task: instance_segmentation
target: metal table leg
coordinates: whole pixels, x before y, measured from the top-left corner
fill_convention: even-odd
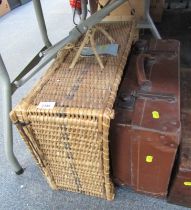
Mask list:
[[[2,99],[3,107],[2,111],[3,115],[3,129],[4,139],[5,151],[7,158],[8,159],[16,174],[20,175],[21,174],[25,171],[23,169],[21,166],[15,156],[13,150],[13,143],[12,124],[9,117],[9,114],[11,110],[12,105],[11,94],[11,85],[9,76],[5,66],[2,59],[1,54],[0,56],[0,81],[2,92]]]
[[[81,0],[82,13],[81,17],[81,21],[84,21],[86,19],[88,11],[87,6],[87,0]]]
[[[49,40],[48,36],[45,22],[44,18],[41,4],[40,0],[33,0],[34,7],[36,16],[38,23],[42,38],[45,45],[45,46],[49,47],[52,46],[51,42]]]
[[[149,13],[147,13],[147,20],[150,26],[150,29],[153,35],[156,39],[161,39],[161,37],[152,19]]]
[[[186,4],[186,8],[189,8],[190,4],[190,0],[187,0]]]
[[[168,0],[168,4],[167,9],[171,9],[171,0]]]
[[[144,21],[140,23],[138,23],[138,28],[141,28],[150,29],[153,35],[156,39],[161,39],[161,37],[152,19],[150,15],[150,0],[145,0],[145,8]]]

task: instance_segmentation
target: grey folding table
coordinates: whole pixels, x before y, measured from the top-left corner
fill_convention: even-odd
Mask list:
[[[52,45],[48,37],[47,32],[46,26],[43,14],[40,0],[33,0],[34,7],[38,23],[42,38],[43,38],[44,46],[32,60],[21,72],[11,83],[6,67],[0,54],[0,87],[2,91],[3,123],[4,121],[3,128],[5,151],[7,158],[16,174],[22,174],[24,170],[18,161],[14,154],[13,147],[13,143],[12,124],[9,117],[9,114],[12,108],[12,96],[16,90],[24,84],[31,78],[49,62],[56,57],[58,51],[68,44],[75,41],[90,28],[101,21],[105,17],[112,11],[128,0],[112,0],[109,4],[86,19],[85,18],[76,26],[69,32],[69,35],[54,45]],[[144,22],[138,24],[138,28],[149,28],[153,34],[155,38],[161,38],[149,14],[150,0],[145,0],[145,18]],[[84,7],[83,15],[87,12],[87,8]],[[85,0],[81,0],[83,6]]]

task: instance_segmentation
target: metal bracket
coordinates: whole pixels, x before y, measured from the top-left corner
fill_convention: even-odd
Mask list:
[[[41,60],[44,56],[44,52],[47,48],[46,46],[42,48],[38,53],[30,62],[22,71],[13,81],[11,85],[12,85],[12,94],[16,91],[18,87],[17,86],[17,81],[19,81],[21,79],[33,69]]]

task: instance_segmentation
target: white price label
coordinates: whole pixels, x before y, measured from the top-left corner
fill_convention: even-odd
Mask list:
[[[38,106],[37,107],[37,108],[42,109],[53,109],[56,103],[57,102],[40,102]]]

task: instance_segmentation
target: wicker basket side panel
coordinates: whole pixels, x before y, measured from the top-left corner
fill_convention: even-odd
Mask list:
[[[115,80],[113,84],[113,87],[111,91],[110,98],[109,98],[107,107],[105,110],[103,117],[103,166],[105,181],[106,192],[106,196],[108,200],[112,200],[114,197],[114,188],[110,178],[110,172],[109,153],[109,138],[108,140],[109,133],[110,121],[114,116],[113,110],[110,109],[112,108],[117,93],[118,87],[120,83],[123,72],[124,67],[127,61],[127,56],[125,55],[128,55],[131,49],[131,46],[134,41],[135,37],[135,22],[132,23],[132,28],[128,38],[129,41],[127,45],[123,55],[121,59],[120,65],[119,65]]]
[[[53,122],[50,116],[48,120],[46,116],[46,121],[43,120],[43,116],[36,116],[32,115],[27,117],[31,120],[31,127],[35,136],[35,140],[43,154],[44,158],[48,164],[48,165],[53,176],[57,187],[60,188],[83,193],[100,197],[106,198],[105,191],[105,184],[104,175],[102,167],[102,146],[102,134],[98,132],[98,119],[94,117],[81,116],[79,119],[73,116],[65,116],[61,123],[59,117],[57,123],[55,123],[55,116]]]
[[[32,129],[30,128],[30,124],[27,123],[23,121],[19,121],[17,115],[18,114],[14,111],[13,110],[10,114],[11,119],[16,126],[17,129],[32,155],[38,165],[39,165],[42,172],[47,179],[48,183],[52,189],[57,189],[54,179],[46,162],[43,157],[43,154],[39,147],[36,143],[34,135],[32,132]]]

